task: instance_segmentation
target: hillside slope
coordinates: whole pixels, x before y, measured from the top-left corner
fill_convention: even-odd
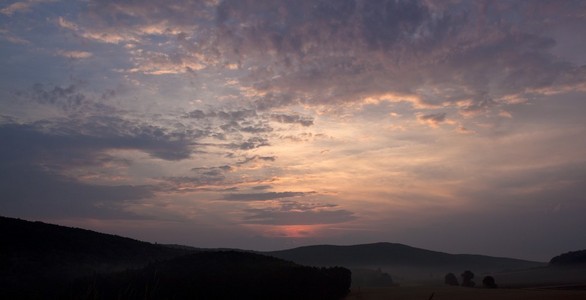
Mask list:
[[[412,247],[403,244],[387,243],[376,243],[348,246],[341,246],[325,245],[301,247],[287,250],[266,252],[270,255],[303,264],[318,266],[342,266],[352,268],[376,268],[380,267],[389,269],[402,270],[408,269],[419,270],[423,273],[427,272],[452,271],[461,271],[467,269],[483,272],[531,268],[546,265],[543,263],[516,259],[495,257],[480,255],[458,254],[451,254]]]
[[[12,291],[20,291],[22,295],[29,295],[33,299],[36,295],[45,299],[47,291],[56,290],[76,278],[97,273],[106,273],[143,267],[151,262],[168,259],[190,252],[183,249],[172,248],[135,240],[128,238],[81,229],[4,217],[0,217],[0,293],[5,294],[9,288]]]
[[[3,299],[256,299],[340,299],[348,293],[351,281],[351,272],[344,268],[319,268],[302,266],[292,262],[252,252],[194,248],[180,245],[157,245],[128,238],[86,230],[4,217],[0,217],[0,294]]]

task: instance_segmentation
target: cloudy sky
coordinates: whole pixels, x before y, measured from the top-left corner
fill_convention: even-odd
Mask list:
[[[160,243],[176,243],[202,247],[236,247],[263,251],[312,244],[348,244],[387,241],[454,253],[473,253],[545,260],[564,251],[586,249],[586,1],[333,0],[244,0],[96,1],[25,0],[0,2],[0,214],[102,231]]]

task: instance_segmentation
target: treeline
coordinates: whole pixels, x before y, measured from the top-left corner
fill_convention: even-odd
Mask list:
[[[341,267],[325,268],[307,267],[279,259],[258,254],[232,251],[218,251],[195,253],[175,258],[168,261],[153,263],[141,270],[134,270],[107,275],[98,275],[75,282],[65,295],[59,297],[65,299],[340,299],[348,294],[351,282],[351,274],[349,270]]]
[[[460,286],[467,287],[471,288],[476,286],[476,284],[473,280],[475,276],[473,272],[466,270],[460,275],[462,279],[461,285],[454,273],[449,273],[445,275],[444,280],[444,284],[452,286]],[[498,287],[493,276],[485,276],[482,282],[482,286],[485,288],[493,289]]]
[[[550,260],[550,265],[565,266],[575,265],[582,264],[586,265],[586,250],[580,250],[578,251],[573,251],[562,254],[555,257]]]

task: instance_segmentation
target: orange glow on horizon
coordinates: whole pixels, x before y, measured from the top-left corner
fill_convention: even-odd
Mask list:
[[[319,235],[319,231],[323,229],[324,224],[318,224],[314,225],[252,225],[253,230],[258,231],[264,236],[269,237],[294,238],[306,238],[315,237]]]

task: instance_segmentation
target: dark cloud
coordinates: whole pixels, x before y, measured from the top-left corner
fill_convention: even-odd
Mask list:
[[[225,179],[225,173],[231,171],[233,167],[226,165],[216,167],[200,167],[192,168],[191,171],[198,173],[198,181],[202,183],[220,182]]]
[[[268,139],[261,137],[250,137],[245,141],[237,143],[232,143],[226,146],[230,149],[237,150],[250,150],[265,146],[269,146],[270,145]]]
[[[113,118],[94,120],[79,127],[73,126],[71,122],[39,122],[32,124],[4,124],[0,126],[0,182],[2,211],[15,216],[48,217],[134,218],[143,217],[126,211],[125,206],[137,201],[154,197],[159,187],[144,185],[102,185],[83,182],[66,174],[73,168],[102,167],[115,166],[125,168],[133,163],[129,160],[112,157],[105,152],[111,149],[133,149],[140,150],[162,159],[175,160],[188,158],[192,150],[188,142],[180,138],[176,140],[160,129],[151,126],[141,127],[137,124]]]
[[[223,196],[222,200],[235,201],[260,201],[273,200],[285,198],[298,197],[302,197],[316,192],[267,192],[265,193],[259,193],[237,194],[227,194]]]
[[[446,121],[446,113],[436,113],[434,114],[421,115],[417,116],[417,117],[420,122],[427,124],[434,127]]]
[[[91,113],[93,115],[110,115],[118,112],[114,107],[104,103],[104,101],[116,97],[116,92],[112,90],[108,90],[98,96],[88,96],[81,87],[82,83],[71,84],[65,87],[57,85],[51,87],[47,87],[41,83],[37,83],[27,90],[18,90],[14,92],[15,100],[23,102],[28,102],[32,104],[40,104],[55,107],[70,115]]]
[[[154,187],[143,185],[136,186],[128,185],[98,185],[79,182],[74,179],[47,172],[37,167],[26,165],[19,165],[3,162],[0,174],[0,188],[2,196],[0,203],[3,213],[14,216],[41,217],[60,217],[103,218],[107,219],[116,218],[127,219],[146,218],[124,210],[124,205],[134,202],[154,197]]]
[[[83,138],[43,133],[40,129],[30,125],[4,125],[0,129],[0,162],[0,190],[2,195],[0,203],[3,212],[17,216],[41,217],[138,218],[143,217],[124,211],[124,204],[153,197],[155,189],[151,186],[113,185],[100,185],[85,183],[59,173],[65,169],[74,166],[99,166],[114,162],[118,164],[127,165],[129,161],[116,159],[98,152],[101,142]]]
[[[96,116],[81,120],[75,119],[37,122],[29,125],[5,125],[1,127],[1,133],[14,141],[16,147],[22,147],[39,151],[51,152],[55,155],[66,156],[69,152],[81,155],[92,155],[110,149],[133,149],[145,152],[155,157],[167,160],[179,160],[188,158],[195,149],[193,145],[197,139],[207,135],[202,131],[175,131],[152,125],[148,125],[138,121],[125,120],[115,116],[109,117]],[[27,140],[21,137],[28,136]]]
[[[257,155],[250,157],[246,157],[244,160],[240,161],[237,162],[236,165],[243,165],[256,161],[274,162],[276,159],[276,157],[274,156],[262,156]]]
[[[267,190],[272,188],[272,186],[268,185],[261,185],[257,186],[254,186],[250,189],[255,190]]]
[[[271,120],[281,123],[292,124],[297,124],[301,125],[305,127],[313,125],[313,119],[296,115],[278,114],[275,114],[271,115]]]
[[[259,116],[255,110],[247,109],[228,111],[221,110],[206,112],[198,109],[189,112],[183,116],[186,118],[202,121],[207,121],[211,126],[215,121],[219,120],[220,124],[218,127],[223,133],[239,133],[258,134],[269,133],[273,131],[273,128],[264,120],[262,116]]]

